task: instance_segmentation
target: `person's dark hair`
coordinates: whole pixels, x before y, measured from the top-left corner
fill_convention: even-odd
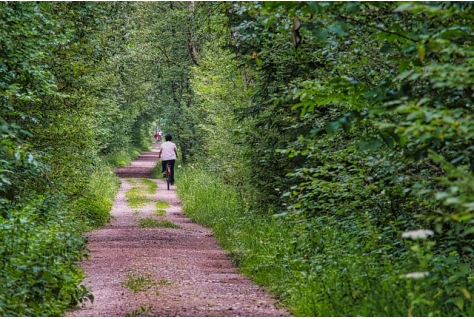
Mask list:
[[[166,142],[167,141],[171,141],[172,140],[172,136],[169,134],[168,133],[165,137]]]

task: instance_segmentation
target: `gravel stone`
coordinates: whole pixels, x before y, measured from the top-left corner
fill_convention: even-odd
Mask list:
[[[239,273],[212,235],[210,230],[194,223],[182,213],[180,201],[176,193],[176,185],[167,190],[164,179],[151,179],[159,185],[156,193],[147,197],[155,201],[163,200],[169,203],[170,207],[166,209],[166,216],[158,217],[154,214],[156,210],[154,201],[139,209],[131,209],[127,204],[125,193],[133,186],[127,180],[131,178],[148,178],[158,159],[157,152],[160,144],[152,144],[152,152],[145,152],[129,166],[117,169],[116,174],[120,177],[121,187],[115,199],[111,212],[113,218],[109,225],[88,234],[89,260],[83,261],[81,265],[86,274],[86,278],[83,283],[91,289],[94,296],[94,303],[88,302],[65,315],[72,317],[104,317],[143,316],[166,317],[176,316],[185,317],[276,317],[289,316],[289,311],[275,306],[279,303],[260,287]],[[123,285],[129,275],[148,276],[156,282],[147,289],[134,293]],[[164,219],[179,225],[182,229],[156,228],[143,229],[137,227],[140,218]],[[179,186],[179,171],[175,176]]]

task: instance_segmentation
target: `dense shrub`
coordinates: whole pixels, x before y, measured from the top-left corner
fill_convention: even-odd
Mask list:
[[[0,218],[0,236],[2,240],[0,244],[0,316],[60,316],[66,308],[74,305],[83,298],[87,297],[87,290],[82,286],[78,285],[83,278],[83,273],[79,266],[78,261],[84,256],[85,240],[81,233],[82,227],[71,212],[64,209],[64,198],[36,196],[29,200],[11,208],[8,202],[1,202],[3,214]]]
[[[469,271],[469,265],[462,262],[462,258],[453,252],[450,256],[433,253],[434,241],[426,236],[401,238],[400,234],[394,234],[396,227],[377,228],[378,218],[366,213],[353,212],[342,217],[332,213],[327,213],[307,220],[297,219],[293,221],[247,211],[239,199],[239,191],[236,187],[224,184],[222,177],[218,174],[210,174],[198,165],[186,166],[180,173],[178,191],[186,214],[197,222],[212,228],[213,233],[241,271],[269,289],[297,316],[309,316],[472,316],[474,309],[471,302],[466,301],[474,285],[472,280],[465,281],[465,276]]]
[[[0,86],[0,314],[4,316],[60,316],[67,307],[73,306],[88,294],[86,287],[81,286],[83,275],[78,264],[84,256],[85,243],[82,232],[102,225],[110,219],[110,209],[118,187],[118,180],[110,168],[104,164],[99,155],[119,154],[135,147],[148,147],[153,116],[141,115],[149,105],[145,103],[144,91],[135,90],[143,87],[135,82],[129,83],[125,80],[135,76],[123,76],[128,70],[116,68],[117,63],[109,63],[114,56],[125,64],[134,58],[126,55],[126,40],[115,42],[112,37],[121,31],[116,26],[122,24],[121,12],[130,13],[130,4],[60,2],[10,2],[0,3],[0,75],[2,80]],[[104,24],[107,11],[117,10],[117,15]]]
[[[84,229],[96,228],[108,222],[111,218],[110,211],[116,194],[120,185],[120,181],[115,175],[110,167],[101,163],[96,168],[85,190],[77,200],[73,202],[71,206],[73,211],[74,211],[77,219],[82,221]]]
[[[254,185],[258,185],[255,208],[262,212],[280,210],[287,223],[296,225],[292,240],[305,258],[290,258],[307,280],[297,298],[312,306],[297,314],[314,315],[466,315],[472,313],[472,213],[473,191],[469,186],[473,173],[472,136],[472,40],[470,20],[473,13],[472,3],[445,3],[419,2],[395,3],[341,2],[323,3],[272,2],[268,3],[240,3],[234,6],[234,24],[239,37],[233,50],[248,58],[241,62],[257,71],[255,95],[242,118],[253,119],[254,126],[246,131]],[[410,241],[401,237],[410,230],[430,233],[429,239]],[[421,273],[420,278],[410,279],[412,273]],[[396,306],[388,305],[391,297]]]
[[[472,315],[473,202],[474,160],[472,108],[474,59],[472,37],[473,3],[467,2],[269,2],[103,2],[5,2],[0,5],[0,56],[0,192],[3,218],[37,231],[44,241],[23,230],[10,242],[27,247],[23,237],[33,236],[40,252],[56,232],[55,223],[43,215],[71,214],[70,227],[85,230],[106,222],[116,183],[109,169],[102,167],[100,155],[113,165],[123,165],[130,160],[128,149],[148,147],[152,129],[159,126],[177,140],[182,161],[203,164],[182,181],[198,179],[204,187],[182,185],[192,203],[184,208],[197,219],[213,227],[222,242],[245,272],[270,286],[299,315],[444,315]],[[38,300],[34,280],[19,289],[29,303],[20,303],[9,314],[36,314],[56,314],[70,296],[81,296],[77,291],[45,293],[46,298],[59,296],[56,309],[50,298],[39,309],[31,299]],[[69,283],[67,277],[79,284],[80,276],[69,276],[72,263],[54,273]],[[16,268],[4,264],[13,283],[19,275]],[[81,257],[81,244],[69,250],[72,259]],[[52,199],[63,198],[61,208],[52,205]],[[426,234],[424,239],[409,239],[410,234]],[[1,301],[13,308],[8,296]]]

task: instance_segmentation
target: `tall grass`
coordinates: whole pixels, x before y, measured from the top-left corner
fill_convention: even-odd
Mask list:
[[[91,177],[87,188],[79,199],[72,203],[73,208],[80,220],[81,218],[87,230],[88,229],[98,227],[109,221],[111,217],[110,212],[115,196],[120,186],[120,182],[110,166],[104,164],[96,165],[96,169]]]
[[[219,242],[242,272],[259,284],[263,285],[286,305],[295,316],[438,316],[455,313],[471,315],[473,305],[458,299],[449,299],[442,297],[443,291],[434,289],[435,279],[425,278],[412,279],[405,274],[420,271],[410,251],[402,249],[396,253],[388,254],[379,242],[380,234],[373,233],[372,228],[363,217],[342,221],[338,216],[322,215],[314,219],[311,224],[273,218],[271,214],[264,214],[248,211],[241,204],[239,191],[224,183],[222,179],[203,170],[187,166],[180,170],[177,192],[182,200],[185,214],[198,223],[210,227]],[[465,292],[466,299],[471,296]]]
[[[244,274],[254,279],[255,282],[266,286],[277,295],[283,294],[282,283],[292,277],[292,273],[284,264],[276,261],[285,255],[285,251],[292,249],[291,237],[292,227],[271,217],[252,213],[245,210],[240,200],[239,192],[234,188],[227,185],[218,177],[201,170],[185,167],[180,172],[178,183],[178,193],[183,203],[183,208],[186,215],[198,223],[211,228],[215,236],[234,262]]]
[[[161,161],[158,161],[152,171],[150,175],[150,178],[158,179],[163,178],[162,170],[162,166]]]
[[[105,162],[114,167],[121,167],[130,165],[131,161],[139,156],[141,152],[141,150],[146,151],[150,151],[150,147],[146,147],[142,146],[142,149],[136,148],[132,148],[117,153],[104,155],[103,158]]]

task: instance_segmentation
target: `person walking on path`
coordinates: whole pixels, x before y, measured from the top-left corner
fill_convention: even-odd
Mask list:
[[[172,137],[169,133],[165,137],[166,142],[162,143],[158,154],[158,158],[161,158],[162,162],[162,173],[165,174],[167,164],[170,163],[171,169],[171,185],[175,184],[174,183],[174,169],[175,161],[178,157],[176,145],[172,142],[171,143]]]

